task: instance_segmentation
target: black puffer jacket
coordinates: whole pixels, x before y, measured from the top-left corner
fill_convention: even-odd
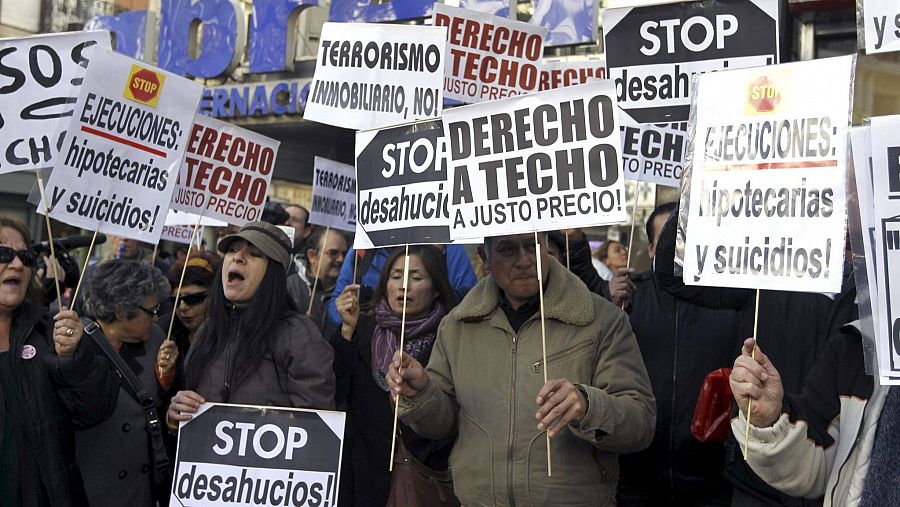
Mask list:
[[[116,406],[119,384],[112,369],[88,336],[84,335],[80,344],[72,356],[60,358],[55,353],[52,337],[53,323],[45,308],[23,303],[14,315],[9,339],[12,376],[18,380],[18,396],[23,406],[25,441],[18,444],[32,450],[39,470],[34,472],[39,476],[53,506],[86,506],[87,502],[80,472],[75,460],[75,430],[89,428],[102,422],[110,416]],[[29,358],[33,354],[23,352],[26,346],[34,347],[36,354]],[[10,420],[4,415],[0,420],[5,422]]]

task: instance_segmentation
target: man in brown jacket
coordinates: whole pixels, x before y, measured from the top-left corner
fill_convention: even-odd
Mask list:
[[[626,315],[609,302],[589,292],[582,282],[546,253],[546,236],[540,235],[546,329],[547,365],[543,364],[537,262],[533,234],[488,238],[479,252],[490,272],[442,322],[427,369],[407,355],[396,355],[387,377],[394,395],[400,395],[400,417],[420,435],[439,439],[459,432],[450,460],[456,495],[464,506],[584,506],[613,505],[618,474],[617,454],[642,450],[650,444],[654,432],[655,402],[644,365]],[[548,473],[546,430],[551,438],[552,477]],[[548,369],[548,383],[543,381],[545,365]]]

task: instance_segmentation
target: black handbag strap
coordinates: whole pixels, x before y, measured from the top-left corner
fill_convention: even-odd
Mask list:
[[[164,443],[161,424],[156,409],[156,402],[118,352],[114,350],[107,340],[104,334],[96,322],[85,318],[85,333],[91,336],[100,349],[114,365],[127,390],[139,403],[143,410],[147,425],[147,431],[150,437],[155,470],[154,481],[164,481],[169,471],[169,462]]]

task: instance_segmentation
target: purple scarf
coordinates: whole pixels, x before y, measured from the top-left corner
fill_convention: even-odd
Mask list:
[[[375,308],[375,315],[376,325],[372,341],[372,372],[375,383],[386,391],[390,390],[385,380],[388,368],[399,345],[398,337],[401,330],[401,316],[394,313],[386,300],[382,299]],[[441,320],[445,316],[445,311],[441,303],[436,301],[431,311],[426,315],[418,319],[407,319],[406,323],[404,345],[404,351],[421,362],[426,354],[429,354],[436,337],[437,328]]]

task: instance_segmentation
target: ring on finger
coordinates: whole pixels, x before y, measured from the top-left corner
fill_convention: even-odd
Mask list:
[[[65,332],[65,335],[70,337],[74,335],[74,329],[72,328],[67,328]]]

